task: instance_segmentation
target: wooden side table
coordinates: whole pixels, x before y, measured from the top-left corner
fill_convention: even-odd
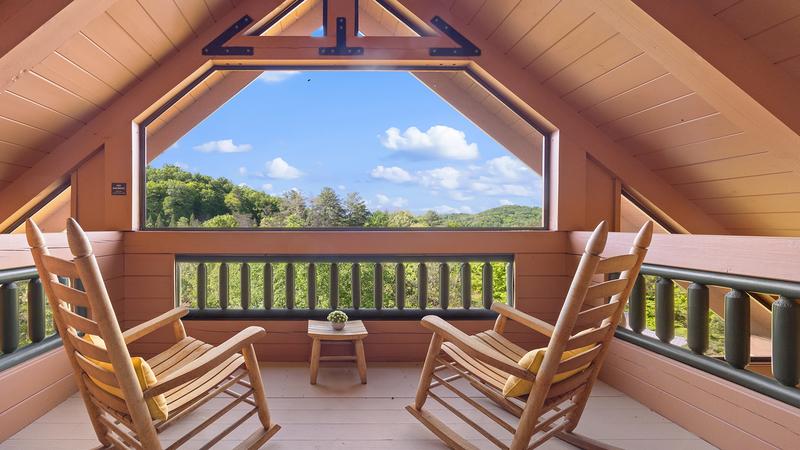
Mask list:
[[[330,322],[309,320],[308,323],[308,334],[312,339],[312,348],[310,364],[310,382],[312,385],[317,383],[317,378],[320,361],[356,361],[359,374],[362,385],[367,383],[366,363],[363,340],[367,337],[368,333],[362,321],[358,320],[346,322],[344,329],[338,331],[333,329]],[[323,341],[351,341],[354,347],[354,355],[350,356],[321,356],[321,345]]]

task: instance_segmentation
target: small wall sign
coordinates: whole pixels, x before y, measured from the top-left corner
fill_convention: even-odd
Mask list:
[[[114,195],[127,195],[127,183],[112,182],[111,187],[111,194]]]

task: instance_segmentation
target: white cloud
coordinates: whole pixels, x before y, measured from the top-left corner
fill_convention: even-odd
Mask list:
[[[245,176],[248,174],[248,171],[246,167],[242,166],[238,169],[240,175]]]
[[[261,187],[263,191],[270,191],[273,189],[273,185],[269,183],[265,183],[264,185],[263,183]]]
[[[435,212],[442,214],[463,213],[471,214],[473,211],[471,207],[467,206],[454,207],[447,205],[442,205],[431,208]]]
[[[181,169],[186,170],[190,169],[189,168],[189,165],[186,163],[178,161],[177,161],[172,164],[174,165]]]
[[[409,127],[402,133],[397,127],[388,128],[380,139],[383,146],[392,150],[415,154],[419,156],[436,157],[455,160],[469,160],[476,159],[479,155],[477,143],[467,143],[465,132],[443,125],[436,125],[423,132],[416,127]]]
[[[337,189],[341,191],[345,191],[346,190],[346,186],[344,185],[339,185],[338,184]]]
[[[279,83],[288,79],[300,73],[299,71],[266,71],[257,77],[257,79],[265,83],[270,84],[274,84]]]
[[[516,157],[510,156],[501,156],[487,161],[486,166],[487,172],[494,177],[507,182],[519,181],[532,173],[531,169]]]
[[[468,195],[461,191],[450,191],[449,194],[450,198],[451,198],[458,201],[469,201],[474,199],[476,197],[469,195]]]
[[[507,199],[500,199],[499,202],[500,205],[505,206],[513,205],[513,202]]]
[[[481,181],[472,182],[470,185],[471,190],[479,192],[485,195],[495,196],[506,195],[525,197],[534,197],[537,195],[537,191],[526,185],[506,183],[507,184],[491,184],[482,179]]]
[[[278,157],[266,163],[266,168],[267,170],[266,175],[271,178],[288,180],[291,179],[296,179],[302,176],[303,174],[300,170],[292,166],[280,157]]]
[[[384,179],[391,182],[398,183],[404,183],[412,180],[412,176],[405,170],[397,166],[389,167],[384,167],[383,165],[379,165],[371,171],[371,177],[379,179]]]
[[[194,147],[194,150],[206,153],[216,152],[221,153],[234,153],[247,152],[253,149],[252,144],[235,144],[232,139],[223,139],[225,140],[210,141]]]
[[[388,207],[401,208],[408,204],[408,200],[403,197],[390,197],[384,194],[376,194],[376,198],[379,206],[384,208]]]
[[[431,188],[455,189],[459,187],[461,178],[464,176],[458,169],[448,166],[439,168],[417,172],[418,180],[422,185]]]

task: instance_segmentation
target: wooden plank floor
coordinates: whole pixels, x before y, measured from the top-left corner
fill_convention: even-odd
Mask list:
[[[420,366],[407,364],[371,364],[368,371],[369,382],[366,386],[359,383],[355,367],[337,366],[322,366],[317,386],[309,386],[307,365],[265,365],[262,370],[267,389],[271,410],[276,422],[283,427],[265,448],[284,449],[445,449],[439,441],[402,408],[412,401]],[[595,388],[578,431],[591,437],[626,449],[709,449],[714,447],[609,386],[599,383]],[[0,449],[72,449],[91,448],[98,445],[80,399],[73,396],[0,445]],[[475,432],[430,399],[427,406],[454,428],[461,431],[480,448],[495,448]],[[210,415],[211,406],[204,406],[195,414],[164,432],[163,437],[168,442]],[[230,448],[257,426],[255,417],[247,422],[249,429],[238,429],[219,444],[218,448]],[[197,449],[203,442],[203,438],[216,433],[207,429],[185,447]],[[541,447],[547,449],[572,449],[571,445],[555,440]],[[230,423],[238,418],[235,409],[221,420]],[[449,398],[455,405],[462,400]]]

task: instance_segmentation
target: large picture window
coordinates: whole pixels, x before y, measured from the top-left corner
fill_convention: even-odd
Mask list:
[[[474,228],[541,228],[545,222],[545,173],[547,138],[475,79],[463,72],[347,71],[216,71],[147,125],[144,226],[151,229],[174,228],[398,228],[425,227]],[[247,87],[208,115],[235,82]]]

